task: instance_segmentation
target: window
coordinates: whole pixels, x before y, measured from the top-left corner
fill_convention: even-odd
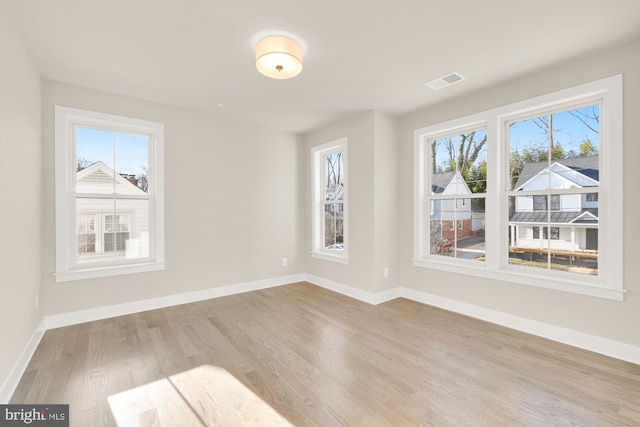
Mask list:
[[[96,250],[96,238],[95,219],[95,215],[77,214],[77,249],[78,259],[89,254],[95,254]]]
[[[548,208],[547,201],[550,200],[550,210],[559,211],[560,209],[560,199],[559,195],[551,195],[550,197],[546,195],[533,195],[533,209],[536,211],[546,211]]]
[[[513,282],[620,300],[624,293],[622,278],[622,170],[622,75],[601,80],[415,131],[414,240],[414,266],[447,270]],[[470,227],[457,228],[456,233],[441,226],[441,221],[449,218],[466,222],[468,217]],[[463,197],[470,198],[470,212],[454,202]]]
[[[486,179],[487,137],[486,127],[466,127],[456,131],[433,135],[425,140],[424,149],[425,160],[431,165],[430,173],[424,176],[422,181],[431,207],[427,224],[422,224],[423,236],[429,236],[428,250],[424,239],[420,250],[434,257],[449,257],[480,262],[484,260],[484,220],[483,214],[487,183]],[[426,214],[423,219],[427,221]]]
[[[322,259],[344,263],[348,262],[347,221],[347,189],[346,185],[347,167],[347,139],[344,138],[312,148],[313,204],[312,220],[313,228],[312,233],[313,245],[312,256]]]
[[[163,124],[65,107],[55,106],[56,148],[56,281],[66,281],[164,269],[163,200]]]
[[[560,228],[558,227],[539,227],[535,226],[537,227],[533,227],[533,239],[540,239],[540,229],[542,228],[543,232],[542,237],[544,239],[549,239],[549,231],[551,240],[559,240]]]
[[[104,215],[104,253],[125,253],[130,241],[130,223],[130,215],[126,214],[120,214],[116,215],[110,214]]]
[[[533,207],[534,211],[546,211],[547,209],[547,196],[545,195],[540,195],[536,196],[533,196]]]

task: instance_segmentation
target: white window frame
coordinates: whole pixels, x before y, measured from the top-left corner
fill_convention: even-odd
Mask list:
[[[56,238],[56,282],[61,282],[161,270],[165,269],[164,230],[164,124],[156,122],[55,105],[55,158]],[[149,203],[149,257],[124,260],[103,261],[92,263],[77,263],[76,189],[76,162],[74,129],[77,125],[85,127],[128,133],[133,133],[149,135],[149,163],[148,167],[149,183],[148,199]]]
[[[623,278],[623,208],[622,180],[623,148],[622,103],[623,87],[622,74],[610,77],[435,125],[414,130],[414,266],[443,270],[527,285],[622,301],[625,293]],[[599,149],[600,169],[598,193],[599,213],[598,276],[531,268],[508,264],[508,217],[509,177],[508,162],[509,156],[508,123],[541,112],[571,108],[577,105],[600,102],[600,144]],[[431,199],[428,189],[430,172],[428,141],[442,135],[449,135],[471,128],[483,127],[487,127],[487,171],[485,252],[487,259],[483,262],[433,255],[429,254],[429,221],[423,220],[428,216]],[[593,189],[584,189],[576,192],[593,193]]]
[[[348,139],[345,137],[320,145],[311,148],[312,220],[312,248],[311,253],[312,257],[320,259],[344,264],[348,264],[349,260],[348,255],[349,244],[348,239],[349,234],[348,229],[348,157],[347,153],[348,143]],[[324,182],[325,178],[323,157],[329,154],[342,152],[344,181],[343,196],[343,250],[330,250],[325,248],[324,226],[325,187]]]

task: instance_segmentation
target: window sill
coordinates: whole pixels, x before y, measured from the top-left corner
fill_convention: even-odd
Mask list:
[[[347,257],[345,256],[338,255],[334,255],[323,252],[315,252],[315,251],[310,253],[313,258],[321,259],[327,261],[339,263],[344,264],[348,264],[349,262]]]
[[[413,264],[417,267],[429,268],[490,279],[554,290],[602,298],[619,301],[623,301],[626,290],[621,287],[616,288],[602,284],[593,277],[582,277],[578,276],[574,279],[560,279],[556,276],[545,271],[540,271],[534,274],[515,268],[505,268],[497,270],[489,270],[486,265],[462,265],[450,262],[422,259],[414,259]]]
[[[58,272],[54,273],[57,282],[63,282],[97,278],[131,274],[156,271],[165,270],[165,262],[149,262],[147,263],[126,265],[112,266],[106,267],[81,269],[64,272]]]

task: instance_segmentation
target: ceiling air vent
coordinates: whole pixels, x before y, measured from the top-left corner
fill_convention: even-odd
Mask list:
[[[451,73],[433,80],[425,84],[434,90],[438,90],[445,87],[456,83],[465,79],[464,76],[457,72],[453,72]]]

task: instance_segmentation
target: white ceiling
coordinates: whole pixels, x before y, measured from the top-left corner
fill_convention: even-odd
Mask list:
[[[321,0],[4,0],[11,18],[44,78],[195,110],[210,112],[226,119],[244,121],[294,132],[305,132],[355,111],[375,109],[392,114],[401,114],[574,57],[640,38],[640,0],[394,0]],[[255,70],[253,38],[270,29],[296,34],[307,46],[302,74],[290,80],[270,80]],[[467,80],[436,92],[424,83],[454,70],[463,74]]]

